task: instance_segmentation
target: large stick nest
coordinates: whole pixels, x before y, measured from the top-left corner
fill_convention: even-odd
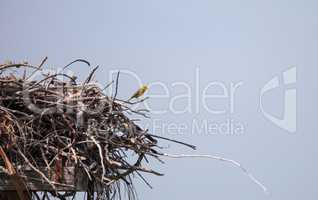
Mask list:
[[[75,76],[70,76],[61,72],[52,74],[45,74],[43,70],[44,61],[38,66],[34,66],[27,63],[7,63],[0,66],[0,170],[13,177],[17,185],[17,191],[21,198],[26,192],[28,197],[33,196],[39,197],[39,193],[35,191],[24,191],[28,186],[29,177],[25,174],[25,168],[35,172],[36,176],[31,178],[40,180],[50,185],[50,195],[44,194],[49,198],[53,196],[63,199],[68,195],[74,195],[76,189],[71,185],[62,185],[69,191],[63,195],[58,189],[61,183],[63,168],[72,167],[83,172],[88,181],[86,191],[88,196],[95,194],[100,199],[109,199],[120,197],[123,192],[130,198],[135,198],[135,193],[132,181],[132,175],[140,176],[142,180],[146,181],[140,172],[163,175],[145,166],[148,156],[159,160],[163,154],[159,151],[157,139],[168,139],[153,135],[139,126],[127,116],[133,113],[147,118],[147,110],[133,110],[131,106],[146,100],[142,99],[133,102],[117,99],[118,78],[104,88],[100,88],[97,84],[91,81],[97,67],[90,73],[85,81],[78,84]],[[112,96],[105,95],[104,90],[110,87],[115,88]],[[55,176],[50,178],[42,169],[54,172]],[[87,62],[83,60],[76,60],[73,64],[79,62]],[[36,73],[38,78],[33,78]],[[120,188],[124,185],[124,189]]]

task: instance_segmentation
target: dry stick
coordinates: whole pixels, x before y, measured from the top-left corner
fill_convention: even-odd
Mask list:
[[[58,152],[53,158],[48,165],[48,168],[47,169],[51,168],[50,167],[60,154],[62,152],[65,152],[63,151],[69,148],[74,144],[71,143],[69,144],[65,147],[60,150],[61,152]]]
[[[93,136],[89,135],[88,135],[90,139],[94,142],[97,147],[99,151],[101,161],[102,169],[102,175],[101,180],[104,181],[102,180],[106,179],[105,176],[106,172],[104,164],[102,149],[100,145]],[[111,180],[106,180],[108,181],[109,181]]]
[[[84,85],[90,82],[94,74],[99,67],[98,64],[90,73],[86,80],[84,81],[83,85]]]
[[[116,89],[115,87],[115,93],[113,99],[116,99],[118,91],[118,85],[119,79],[120,71],[118,71],[115,84]]]
[[[99,65],[97,65],[90,73],[88,77],[86,79],[82,85],[82,89],[81,90],[80,96],[82,96],[84,91],[86,90],[88,86],[87,86],[91,80],[94,74],[99,67]]]
[[[75,60],[63,67],[63,71],[64,70],[69,66],[77,62],[82,62],[88,65],[89,67],[90,65],[91,64],[87,61],[83,59],[77,59]]]
[[[103,91],[107,89],[109,87],[115,82],[113,80],[109,83],[103,88],[102,89],[101,91]]]
[[[75,84],[75,79],[72,77],[66,74],[60,73],[55,73],[57,74],[50,75],[36,83],[32,85],[25,89],[26,90],[32,89],[36,86],[41,85],[39,84],[51,78],[54,78],[58,76],[64,76],[68,78],[74,82]]]
[[[84,163],[80,160],[79,161],[87,175],[90,181],[92,181],[92,178],[89,172],[89,171]]]
[[[162,153],[161,155],[164,156],[171,158],[207,158],[221,161],[230,163],[241,169],[249,178],[263,190],[266,195],[268,195],[270,194],[267,188],[258,180],[245,168],[238,162],[234,160],[225,158],[223,157],[211,155],[193,155],[181,154],[179,155]]]
[[[157,138],[158,138],[169,141],[180,144],[184,145],[193,149],[194,150],[196,150],[196,146],[192,145],[186,143],[171,139],[160,136],[147,133],[147,135]]]
[[[118,102],[122,102],[127,104],[130,105],[138,104],[143,102],[148,99],[150,98],[148,97],[144,97],[146,98],[143,98],[139,100],[133,102],[119,99],[114,99]]]
[[[46,174],[44,174],[33,165],[26,156],[22,153],[20,149],[17,150],[18,152],[28,165],[43,178],[47,183],[51,185],[51,186],[56,192],[56,188],[55,185],[44,175]]]
[[[117,95],[118,91],[118,83],[119,79],[120,71],[118,71],[115,84],[115,92],[112,98],[114,100],[112,101],[111,102],[110,107],[111,113],[113,110],[114,105],[113,107],[113,105]]]
[[[36,197],[37,200],[41,200],[37,192],[32,192],[32,194],[35,198]]]
[[[46,61],[47,61],[48,57],[45,57],[37,68],[38,69],[36,69],[24,80],[27,80],[33,76],[37,71],[41,70],[42,67]]]
[[[10,68],[14,68],[12,67],[18,68],[23,67],[37,69],[37,67],[27,64],[23,64],[19,63],[17,64],[11,64],[0,66],[0,71]]]
[[[47,61],[48,57],[46,56],[42,61],[38,67],[38,69],[41,69],[45,62]]]

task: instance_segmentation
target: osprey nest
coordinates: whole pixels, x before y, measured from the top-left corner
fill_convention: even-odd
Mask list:
[[[85,192],[86,199],[115,199],[127,195],[128,199],[134,199],[136,195],[133,182],[133,177],[139,177],[148,185],[142,173],[148,173],[161,176],[162,174],[153,170],[149,166],[147,158],[151,157],[161,161],[161,157],[165,155],[158,144],[162,140],[167,140],[195,148],[194,146],[152,134],[135,123],[136,119],[131,119],[127,116],[134,116],[147,117],[148,110],[133,110],[134,105],[141,103],[148,98],[133,101],[117,99],[119,73],[114,81],[102,88],[95,82],[91,81],[98,67],[92,70],[84,81],[77,83],[76,77],[63,73],[66,68],[81,62],[90,65],[86,60],[78,59],[63,68],[62,72],[47,73],[44,69],[45,58],[40,65],[34,66],[27,63],[8,63],[0,65],[0,197],[7,191],[13,191],[22,199],[48,199],[52,198],[65,199],[75,196],[77,192]],[[104,94],[104,91],[113,87],[113,94],[108,96]]]

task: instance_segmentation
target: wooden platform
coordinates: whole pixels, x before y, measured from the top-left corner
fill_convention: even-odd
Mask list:
[[[52,171],[48,171],[43,168],[41,170],[49,179],[54,181],[56,189],[59,191],[87,191],[88,180],[85,175],[84,172],[74,167],[64,167],[62,175],[59,179],[56,175],[52,169]],[[52,187],[41,178],[41,176],[29,169],[25,169],[24,172],[27,178],[26,184],[31,191],[51,191]],[[15,186],[11,178],[3,172],[0,171],[0,192],[9,191],[15,191]]]

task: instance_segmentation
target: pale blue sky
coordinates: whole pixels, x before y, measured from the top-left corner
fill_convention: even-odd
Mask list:
[[[316,181],[318,177],[317,168],[317,112],[316,74],[318,43],[318,2],[313,0],[270,0],[266,1],[254,0],[230,1],[200,0],[194,1],[180,0],[108,1],[0,1],[0,62],[9,59],[18,61],[26,59],[33,63],[39,63],[44,56],[49,56],[48,66],[60,67],[77,58],[84,58],[101,67],[96,80],[105,85],[109,80],[109,70],[131,70],[146,83],[160,82],[167,86],[170,96],[162,99],[152,98],[148,102],[153,109],[165,109],[176,95],[183,94],[188,90],[182,86],[172,86],[176,82],[184,82],[191,87],[192,109],[198,104],[194,93],[203,91],[205,86],[212,82],[218,82],[229,88],[231,83],[243,82],[234,95],[234,112],[230,113],[227,98],[209,100],[209,106],[218,109],[225,109],[225,114],[212,114],[206,111],[201,103],[199,113],[192,111],[181,114],[177,114],[170,110],[164,114],[153,114],[152,119],[158,121],[144,121],[145,125],[154,123],[169,124],[173,123],[191,126],[194,120],[221,123],[231,119],[244,126],[244,131],[238,135],[199,133],[187,129],[181,134],[174,134],[162,127],[155,133],[182,140],[199,146],[196,152],[171,144],[167,152],[205,154],[216,153],[239,161],[267,186],[272,196],[267,196],[239,170],[227,164],[209,160],[189,159],[178,160],[166,159],[166,165],[154,162],[153,167],[165,173],[164,177],[147,176],[154,187],[152,190],[137,181],[137,187],[140,199],[192,199],[285,200],[315,200],[318,196]],[[259,107],[259,92],[266,82],[292,66],[296,66],[298,79],[296,84],[298,96],[297,132],[292,134],[274,125],[263,116]],[[276,115],[282,115],[283,95],[283,87],[267,95],[265,108]],[[126,98],[138,87],[137,82],[130,76],[123,74],[121,78],[119,96]],[[77,65],[71,69],[83,77],[89,74],[85,65]],[[147,95],[162,94],[162,88],[153,87]],[[200,69],[199,87],[196,87],[196,69]],[[187,104],[186,98],[175,104],[181,107]]]

